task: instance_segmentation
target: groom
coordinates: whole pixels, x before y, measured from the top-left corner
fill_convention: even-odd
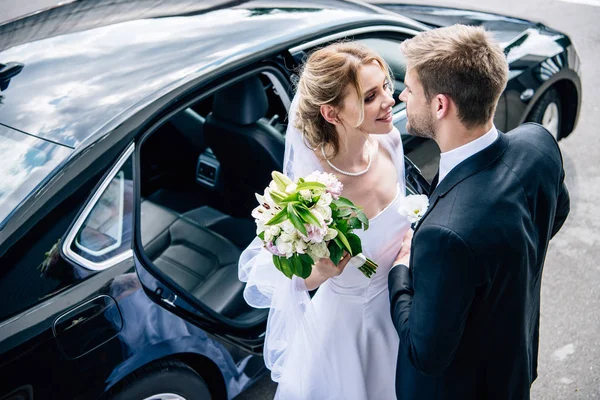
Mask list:
[[[422,33],[403,43],[401,48],[407,60],[406,87],[399,98],[406,103],[408,119],[407,129],[412,135],[434,139],[442,151],[438,175],[433,181],[429,209],[415,229],[410,255],[400,254],[388,277],[392,318],[400,338],[396,378],[396,391],[398,399],[474,399],[529,399],[531,385],[537,375],[541,275],[549,240],[558,232],[568,215],[570,202],[565,184],[560,150],[554,138],[539,124],[525,124],[506,134],[497,131],[492,122],[498,100],[507,82],[508,66],[502,50],[481,28],[456,25]]]

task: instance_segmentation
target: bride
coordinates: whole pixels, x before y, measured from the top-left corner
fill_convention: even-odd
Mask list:
[[[363,400],[368,399],[395,399],[395,369],[399,340],[389,315],[388,273],[400,249],[403,237],[411,225],[397,209],[405,194],[403,149],[399,132],[392,125],[393,98],[390,75],[385,61],[371,50],[354,42],[331,44],[313,53],[304,65],[291,109],[286,137],[284,172],[293,180],[317,170],[335,174],[344,185],[343,196],[362,207],[370,222],[369,230],[356,232],[362,240],[364,255],[379,264],[377,271],[370,280],[358,270],[347,254],[336,267],[327,257],[318,261],[307,280],[295,276],[290,280],[274,267],[271,254],[262,248],[262,242],[257,237],[242,254],[239,265],[239,279],[247,283],[244,292],[245,300],[253,307],[270,308],[264,348],[265,363],[272,373],[272,379],[279,383],[275,398],[284,400],[325,399]],[[309,292],[318,288],[311,300]]]

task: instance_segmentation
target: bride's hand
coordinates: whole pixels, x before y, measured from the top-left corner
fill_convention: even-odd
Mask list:
[[[344,255],[337,266],[328,258],[320,258],[312,268],[311,275],[304,280],[308,290],[313,290],[317,288],[328,279],[341,274],[352,257],[349,253],[344,252]]]
[[[409,266],[411,245],[414,232],[411,228],[404,234],[402,245],[396,259],[392,265],[405,264],[403,265]]]

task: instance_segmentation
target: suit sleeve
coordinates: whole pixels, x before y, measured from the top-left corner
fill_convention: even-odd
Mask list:
[[[427,225],[419,229],[415,235],[411,252],[410,270],[403,266],[394,267],[390,272],[389,281],[390,300],[392,319],[400,338],[400,351],[404,352],[413,366],[424,375],[440,375],[451,363],[462,336],[471,305],[475,294],[478,276],[477,266],[470,250],[463,240],[454,232],[444,227]]]
[[[555,217],[552,229],[551,237],[554,237],[563,225],[570,211],[570,198],[568,190],[564,181],[565,175],[563,170],[561,182],[559,186],[559,191],[557,201],[557,205]]]

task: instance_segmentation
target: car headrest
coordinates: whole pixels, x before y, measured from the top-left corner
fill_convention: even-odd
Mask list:
[[[225,88],[217,92],[214,97],[212,113],[214,117],[232,123],[243,125],[248,125],[256,122],[266,114],[268,107],[268,99],[261,81],[259,77],[255,75]]]

